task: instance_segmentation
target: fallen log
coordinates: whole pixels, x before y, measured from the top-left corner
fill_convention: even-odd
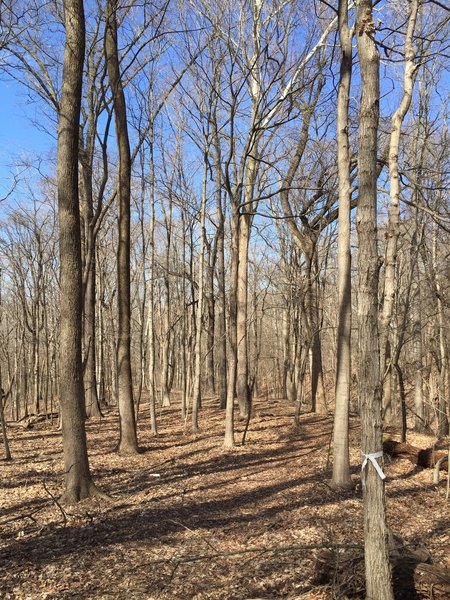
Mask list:
[[[44,413],[36,415],[30,415],[26,417],[22,417],[19,421],[13,422],[8,422],[8,427],[21,427],[25,429],[31,429],[35,425],[41,422],[55,420],[59,417],[59,412],[54,412],[52,413]]]
[[[414,571],[414,581],[415,589],[421,592],[424,597],[444,600],[450,598],[450,569],[428,564],[418,563]]]
[[[450,568],[429,564],[431,559],[426,549],[422,547],[416,549],[403,546],[399,546],[397,542],[394,548],[390,548],[390,557],[393,574],[393,587],[395,600],[416,600],[425,599],[444,600],[450,598]],[[365,585],[364,560],[364,555],[362,551],[346,551],[328,550],[321,550],[316,556],[315,573],[311,584],[329,586],[332,591],[332,597],[341,598],[364,598]]]
[[[383,449],[384,453],[392,457],[401,457],[407,459],[415,465],[425,468],[434,468],[436,464],[441,459],[447,456],[448,452],[447,450],[437,450],[435,446],[424,449],[417,447],[407,443],[399,442],[392,440],[387,440],[383,442]],[[447,470],[447,466],[444,461],[439,462],[441,470]]]

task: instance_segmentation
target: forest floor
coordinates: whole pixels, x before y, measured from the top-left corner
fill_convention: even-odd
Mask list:
[[[322,547],[341,544],[348,547],[347,553],[361,554],[362,534],[362,501],[358,420],[351,421],[351,461],[356,489],[342,494],[329,488],[332,418],[310,414],[303,415],[300,430],[293,427],[293,408],[284,401],[256,401],[245,445],[227,452],[222,449],[224,415],[212,400],[206,401],[201,413],[201,433],[185,432],[176,406],[160,411],[158,437],[151,437],[148,417],[143,410],[138,422],[141,453],[134,457],[121,457],[112,452],[118,436],[117,415],[113,412],[87,423],[90,459],[95,482],[111,499],[93,499],[71,507],[60,507],[57,500],[62,491],[62,442],[56,424],[42,423],[31,429],[9,428],[12,462],[0,461],[0,599],[155,599],[176,600],[301,598],[311,600],[360,597],[354,587],[352,596],[339,580],[322,587],[314,578],[314,565]],[[445,477],[437,487],[432,484],[432,470],[420,470],[404,459],[385,465],[389,523],[393,532],[401,536],[407,545],[424,544],[436,564],[450,567],[450,504],[445,498]],[[423,448],[432,445],[433,438],[410,433],[408,441]],[[243,423],[238,423],[237,442],[242,438]]]

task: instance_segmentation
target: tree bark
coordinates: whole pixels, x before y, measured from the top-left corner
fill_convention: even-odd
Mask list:
[[[348,112],[352,70],[352,32],[348,25],[348,0],[339,0],[339,30],[341,49],[340,79],[338,93],[337,122],[339,197],[338,232],[338,312],[337,355],[333,444],[333,466],[332,485],[338,488],[347,489],[352,487],[349,459],[349,413],[351,378],[351,261],[350,242],[351,224],[350,220],[351,196],[349,129],[349,117]]]
[[[218,221],[217,226],[216,254],[217,268],[217,295],[215,305],[215,322],[217,337],[216,359],[217,363],[217,375],[216,379],[220,408],[225,409],[227,401],[227,354],[226,331],[226,304],[225,281],[225,255],[224,248],[225,226],[225,219],[222,201],[221,151],[216,116],[217,116],[215,111],[212,118],[213,130],[213,140],[215,176],[215,201],[217,217]]]
[[[147,313],[147,336],[148,358],[148,374],[149,404],[151,428],[152,435],[157,435],[158,431],[156,413],[156,397],[155,366],[156,351],[155,346],[154,300],[155,272],[155,178],[153,125],[150,132],[149,150],[150,172],[150,223],[149,244],[150,256],[149,275],[147,299],[148,306]]]
[[[85,256],[89,264],[85,265],[86,276],[84,290],[84,357],[84,378],[86,409],[87,416],[101,416],[97,390],[96,367],[96,341],[95,323],[96,311],[95,254],[94,250],[95,238],[93,230],[92,189],[92,174],[86,164],[82,169],[82,185],[84,205],[85,233]]]
[[[235,443],[234,436],[234,402],[236,382],[237,358],[237,329],[236,325],[237,311],[236,305],[238,278],[238,239],[239,221],[238,214],[232,214],[231,225],[231,257],[229,299],[228,346],[229,347],[227,389],[226,405],[225,428],[224,447],[228,449],[234,447]]]
[[[6,422],[4,412],[4,400],[5,396],[2,386],[1,388],[2,379],[1,370],[0,372],[0,427],[4,449],[4,456],[6,461],[12,460],[12,457],[7,433]]]
[[[195,356],[192,407],[192,432],[199,432],[198,416],[201,400],[201,377],[202,323],[204,296],[204,278],[205,248],[206,230],[205,226],[206,212],[207,186],[207,175],[208,161],[207,152],[205,149],[204,160],[202,194],[200,213],[200,242],[199,255],[198,278],[198,294],[196,311],[195,315],[196,323],[195,348],[194,355]]]
[[[81,243],[78,185],[78,156],[79,124],[85,40],[84,9],[82,0],[64,0],[64,14],[66,37],[64,55],[63,80],[58,129],[58,197],[60,240],[60,307],[61,311],[60,336],[60,392],[65,480],[65,489],[62,499],[67,502],[76,502],[95,494],[96,490],[91,477],[88,459],[84,417],[84,395],[81,346],[82,318],[82,276]]]
[[[379,55],[373,36],[372,0],[358,0],[357,5],[357,46],[360,64],[361,80],[359,151],[358,159],[359,199],[357,215],[358,249],[358,335],[358,379],[361,408],[361,444],[363,454],[368,455],[382,451],[382,428],[380,359],[378,324],[378,274],[379,270],[377,242],[377,138],[379,119]],[[364,527],[366,594],[368,599],[393,600],[392,577],[389,561],[384,482],[369,460],[363,473],[364,487]]]
[[[237,293],[237,363],[236,390],[238,399],[240,418],[247,419],[250,403],[248,389],[248,374],[249,370],[248,357],[248,265],[248,255],[251,225],[251,221],[247,215],[240,215],[240,221],[238,241],[238,258]]]
[[[115,121],[117,142],[119,151],[119,174],[117,191],[119,212],[118,222],[119,232],[119,245],[117,255],[118,298],[118,332],[117,355],[119,407],[120,425],[120,437],[117,449],[120,454],[134,454],[138,452],[138,447],[133,396],[131,362],[131,310],[130,287],[130,227],[131,161],[128,133],[126,103],[119,67],[119,61],[117,39],[117,12],[118,4],[117,0],[108,0],[107,6],[105,40],[105,47],[108,75],[114,102]]]
[[[400,196],[399,155],[400,141],[402,124],[411,104],[413,90],[417,69],[415,62],[415,52],[413,42],[413,37],[416,24],[418,9],[418,0],[412,0],[408,5],[408,23],[405,41],[405,68],[403,84],[403,93],[399,106],[392,116],[391,133],[389,148],[389,167],[390,203],[386,238],[384,287],[383,302],[383,308],[380,323],[380,354],[382,376],[389,378],[390,370],[389,360],[390,348],[389,331],[393,310],[396,288],[397,249],[400,230]],[[384,405],[388,413],[391,405],[390,388],[388,380],[384,396]]]

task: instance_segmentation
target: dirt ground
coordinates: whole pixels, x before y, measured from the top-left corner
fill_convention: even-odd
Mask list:
[[[351,460],[356,489],[347,493],[335,493],[328,485],[332,418],[305,414],[299,431],[293,428],[293,408],[284,401],[257,401],[245,444],[228,453],[222,449],[224,415],[210,399],[201,411],[201,432],[195,435],[185,432],[178,405],[159,413],[159,437],[149,436],[149,419],[143,409],[138,424],[142,453],[135,457],[121,457],[112,452],[118,437],[118,420],[114,411],[87,424],[91,465],[95,481],[112,499],[86,501],[72,507],[60,507],[57,500],[62,491],[62,437],[55,424],[43,423],[31,429],[9,428],[13,462],[0,461],[0,597],[4,599],[159,599],[182,600],[283,598],[317,600],[362,596],[355,583],[352,596],[342,581],[320,586],[314,574],[316,559],[324,546],[341,545],[337,551],[361,555],[362,533],[362,502],[358,422],[352,418]],[[409,545],[424,544],[436,564],[450,567],[450,504],[445,498],[445,474],[437,487],[432,484],[432,471],[418,469],[405,459],[386,464],[389,526]],[[410,434],[408,442],[424,447],[431,445],[434,438]],[[241,440],[243,424],[237,423],[237,440]]]

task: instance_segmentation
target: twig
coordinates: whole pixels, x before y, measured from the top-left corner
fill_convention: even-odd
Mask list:
[[[37,519],[34,518],[34,515],[41,511],[45,508],[47,504],[44,505],[34,511],[22,515],[18,515],[5,520],[0,522],[0,526],[3,526],[7,524],[12,522],[17,521],[28,518],[29,519],[35,523],[37,523]]]
[[[294,545],[274,547],[255,547],[229,552],[219,552],[214,554],[202,555],[192,555],[178,556],[146,562],[144,566],[168,563],[177,563],[179,564],[219,558],[224,558],[242,555],[249,553],[280,553],[298,550],[312,550],[326,548],[332,548],[337,550],[346,549],[363,549],[363,544],[346,544],[323,543],[319,544],[314,544]]]
[[[58,500],[51,492],[46,485],[45,480],[43,482],[43,486],[48,495],[49,495],[56,506],[57,506],[61,513],[63,518],[63,527],[66,527],[68,519],[67,520],[67,515],[62,506]]]
[[[184,524],[172,519],[167,519],[167,521],[175,524],[194,534],[199,535],[198,532],[195,531],[191,529],[185,525]],[[217,547],[212,544],[206,539],[200,536],[202,540],[203,541],[209,546],[217,553],[218,551]]]

